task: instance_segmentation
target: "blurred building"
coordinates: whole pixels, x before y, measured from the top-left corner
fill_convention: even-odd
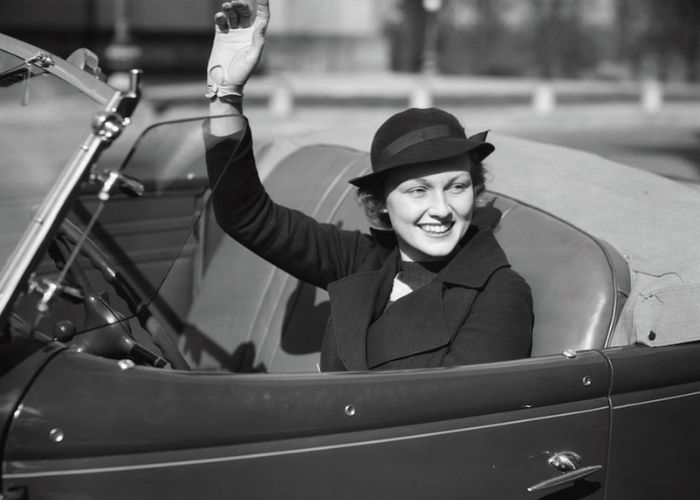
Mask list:
[[[273,0],[272,22],[268,31],[269,41],[261,71],[370,71],[387,70],[413,72],[426,70],[425,58],[430,58],[430,69],[445,74],[480,74],[510,76],[565,77],[596,76],[624,78],[656,71],[663,78],[700,77],[700,2],[694,0],[354,0]],[[136,58],[147,74],[164,72],[184,74],[203,71],[211,43],[213,15],[221,4],[220,0],[0,0],[0,30],[65,56],[78,47],[87,46],[102,56],[111,55],[105,69],[118,69],[119,57]],[[431,14],[425,7],[439,5],[439,9]]]
[[[128,39],[118,42],[137,45],[139,49],[139,65],[150,71],[184,72],[201,70],[205,66],[213,32],[213,15],[220,8],[221,0],[146,0],[53,0],[1,0],[0,5],[0,31],[33,43],[65,57],[77,47],[85,46],[101,54],[114,42],[116,21],[120,11],[127,19]],[[389,1],[361,0],[281,0],[273,3],[272,21],[268,33],[272,49],[266,51],[265,65],[278,69],[330,70],[383,69],[387,66],[387,47],[382,35],[383,18],[393,3]]]

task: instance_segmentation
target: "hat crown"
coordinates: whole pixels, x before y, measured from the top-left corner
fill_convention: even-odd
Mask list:
[[[455,116],[443,110],[432,108],[421,109],[417,108],[411,108],[392,116],[384,122],[376,132],[371,147],[371,161],[375,172],[383,169],[385,163],[390,163],[393,156],[411,147],[426,141],[439,138],[445,138],[466,139],[464,129]]]
[[[375,134],[371,147],[370,155],[372,172],[350,180],[349,182],[363,189],[372,186],[378,186],[390,171],[403,166],[447,160],[468,153],[472,159],[480,162],[494,150],[493,145],[485,141],[486,131],[467,138],[464,128],[454,115],[438,108],[411,108],[391,116],[381,125]]]

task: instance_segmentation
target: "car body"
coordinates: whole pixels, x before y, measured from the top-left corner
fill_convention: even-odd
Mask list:
[[[326,294],[282,273],[221,234],[211,214],[202,129],[208,117],[147,124],[132,145],[127,124],[139,100],[138,73],[133,73],[131,90],[119,93],[98,79],[89,53],[73,57],[94,74],[61,60],[11,38],[0,35],[3,120],[24,124],[2,166],[7,182],[2,196],[0,402],[3,498],[436,498],[693,498],[700,494],[700,481],[694,471],[700,461],[700,364],[697,250],[700,207],[697,190],[580,152],[499,136],[480,213],[491,223],[514,268],[524,275],[533,289],[536,315],[532,358],[450,368],[364,373],[318,373],[318,350],[329,307]],[[260,174],[274,199],[344,228],[368,229],[347,180],[368,169],[368,130],[355,133],[328,131],[277,141],[257,148]],[[55,145],[41,135],[51,125],[65,130]]]

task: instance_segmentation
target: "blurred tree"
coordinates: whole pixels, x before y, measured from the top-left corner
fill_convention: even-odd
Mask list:
[[[669,80],[673,75],[674,66],[681,66],[686,80],[696,82],[700,79],[700,2],[696,0],[616,0],[616,25],[618,29],[618,58],[631,64],[634,74],[652,75],[662,80]]]
[[[505,29],[502,18],[502,15],[505,9],[505,3],[498,0],[476,0],[475,7],[476,22],[474,26],[474,32],[475,38],[473,46],[482,63],[480,64],[482,72],[497,73],[502,70],[499,63],[491,60],[497,52],[503,37]],[[492,57],[484,58],[483,54],[488,54]],[[492,61],[488,63],[485,61]]]
[[[549,79],[556,77],[572,77],[595,61],[594,45],[588,42],[582,20],[582,14],[585,3],[577,0],[529,0],[529,4],[532,21],[532,37],[535,66],[535,72],[540,78]]]
[[[699,71],[700,39],[700,2],[697,0],[674,0],[669,4],[674,10],[677,29],[673,30],[674,35],[670,34],[671,38],[674,42],[685,67],[685,76],[688,81],[697,82],[700,76]]]
[[[612,55],[615,60],[619,62],[625,62],[630,65],[631,74],[638,77],[641,71],[643,50],[641,45],[635,40],[645,24],[645,9],[640,7],[641,2],[638,0],[617,0],[614,5],[615,13],[614,26],[615,24],[615,49]]]
[[[440,70],[445,73],[470,73],[496,75],[513,75],[522,73],[525,69],[522,63],[522,54],[513,48],[523,46],[515,40],[519,37],[504,19],[507,14],[519,0],[453,0],[444,3],[440,19]]]
[[[422,61],[424,52],[427,14],[424,8],[422,0],[397,0],[393,16],[388,20],[385,29],[390,41],[391,52],[390,63],[392,71],[409,72],[419,72],[422,67]]]

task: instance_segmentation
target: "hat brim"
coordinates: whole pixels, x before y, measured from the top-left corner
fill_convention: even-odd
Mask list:
[[[406,149],[386,163],[380,171],[371,173],[351,179],[348,182],[361,189],[368,188],[384,180],[387,175],[399,167],[429,162],[434,162],[449,159],[467,153],[471,153],[477,161],[482,161],[494,151],[495,147],[490,143],[467,138],[444,138],[439,141],[428,141]]]

